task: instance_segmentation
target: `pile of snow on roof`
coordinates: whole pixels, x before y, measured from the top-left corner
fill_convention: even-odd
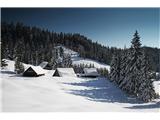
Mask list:
[[[25,69],[25,71],[31,67],[37,74],[45,74],[46,72],[42,67],[38,66],[34,66],[30,65],[30,67],[29,65],[27,69]]]

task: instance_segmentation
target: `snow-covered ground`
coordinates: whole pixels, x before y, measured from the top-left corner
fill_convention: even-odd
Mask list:
[[[160,104],[159,99],[153,101],[149,103],[142,103],[134,98],[126,96],[123,92],[112,83],[107,80],[103,78],[91,79],[87,78],[69,77],[52,77],[54,71],[52,70],[48,71],[45,76],[35,77],[24,77],[16,75],[13,71],[13,61],[9,62],[9,67],[4,70],[1,70],[2,90],[2,110],[6,112],[32,112],[32,111],[36,112],[41,111],[46,112],[50,112],[54,111],[58,112],[63,111],[67,112],[72,111],[72,112],[99,111],[97,112],[104,111],[102,112],[109,111],[113,112],[116,111],[122,112],[125,111],[130,111],[141,112],[147,111],[158,112]],[[159,82],[156,82],[157,90],[160,85]]]

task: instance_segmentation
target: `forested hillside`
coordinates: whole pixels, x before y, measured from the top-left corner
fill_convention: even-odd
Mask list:
[[[20,53],[20,58],[22,62],[31,64],[35,65],[41,63],[42,61],[46,61],[50,62],[52,58],[54,58],[55,51],[54,47],[58,45],[62,45],[75,51],[79,53],[81,57],[93,59],[103,63],[110,64],[112,57],[113,53],[116,51],[121,51],[121,50],[114,47],[112,47],[104,46],[96,42],[94,42],[86,37],[77,33],[58,33],[45,29],[41,29],[36,27],[32,27],[24,25],[21,23],[8,23],[2,22],[1,27],[1,40],[2,50],[1,48],[2,54],[2,59],[4,58],[15,59],[18,53],[19,55]],[[150,58],[152,62],[152,65],[154,70],[158,70],[157,66],[159,66],[159,57],[160,49],[154,48],[145,47]]]
[[[22,61],[26,63],[28,63],[35,64],[36,58],[37,56],[38,58],[38,63],[44,60],[49,61],[52,56],[54,46],[61,44],[79,53],[81,57],[94,59],[95,60],[106,63],[110,63],[112,55],[116,48],[112,48],[106,47],[101,45],[96,42],[91,42],[93,41],[84,36],[79,34],[65,33],[61,33],[51,32],[47,30],[41,29],[34,27],[25,26],[21,23],[13,24],[2,23],[2,58],[6,58],[8,57],[14,60],[16,52],[16,49],[20,49],[23,53]]]

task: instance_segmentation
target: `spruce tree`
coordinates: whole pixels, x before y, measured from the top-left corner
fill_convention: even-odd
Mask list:
[[[115,65],[116,66],[115,62],[116,64],[116,57],[117,56],[113,55],[112,60],[110,65],[110,69],[109,78],[111,81],[115,81],[114,80],[116,77],[116,73],[115,75],[116,69]]]
[[[120,71],[120,61],[121,59],[119,55],[118,54],[117,52],[115,55],[114,53],[111,64],[111,68],[109,76],[110,80],[116,82],[118,84],[119,83]]]
[[[125,70],[126,75],[123,81],[120,85],[121,88],[131,94],[133,94],[137,96],[138,92],[140,77],[140,75],[139,75],[141,71],[140,72],[141,64],[141,55],[142,57],[141,47],[140,38],[137,31],[136,31],[134,35],[134,37],[131,42],[132,43],[131,47],[129,51],[128,61],[129,59],[129,61],[126,67],[126,72]]]
[[[125,78],[126,76],[126,67],[129,61],[128,58],[128,51],[124,49],[124,51],[122,51],[121,56],[120,69],[120,74],[119,81],[119,85],[121,85],[121,84]]]
[[[148,102],[155,98],[156,97],[156,93],[155,92],[154,87],[150,78],[152,77],[150,77],[151,73],[151,69],[149,61],[149,59],[145,53],[143,52],[142,60],[141,69],[141,77],[140,81],[139,85],[140,84],[138,92],[138,98],[146,102]]]

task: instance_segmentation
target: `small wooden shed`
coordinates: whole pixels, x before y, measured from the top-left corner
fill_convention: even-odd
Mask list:
[[[53,76],[62,77],[68,77],[66,76],[71,77],[76,77],[76,75],[73,69],[74,68],[57,68],[54,73]]]
[[[33,77],[37,77],[40,76],[45,75],[45,70],[43,69],[39,66],[31,66],[29,67],[24,71],[23,76]]]

